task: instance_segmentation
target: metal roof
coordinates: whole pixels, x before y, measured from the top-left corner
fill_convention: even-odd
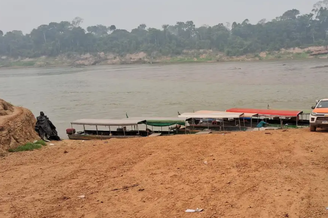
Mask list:
[[[257,116],[259,115],[256,113],[244,113],[240,116],[243,117],[251,118]]]
[[[227,111],[219,111],[203,110],[199,110],[201,111],[197,111],[193,113],[202,114],[211,114],[215,113],[213,114],[220,113],[224,113]],[[247,117],[252,118],[250,117],[258,116],[258,114],[256,113],[244,113],[240,116],[243,117]]]
[[[135,119],[79,119],[81,120],[77,120],[70,123],[72,124],[79,125],[91,125],[108,126],[123,126],[136,125],[140,123],[145,122],[145,120]]]
[[[260,109],[256,109],[240,108],[232,108],[225,111],[229,112],[233,112],[246,113],[255,113],[259,115],[269,116],[286,117],[296,117],[304,111],[298,111],[280,110]]]
[[[179,117],[184,118],[190,119],[191,118],[214,118],[220,119],[227,118],[238,118],[244,113],[236,113],[224,112],[220,112],[218,113],[184,113],[180,115],[179,116]]]
[[[125,119],[141,120],[145,120],[147,121],[154,120],[158,120],[162,121],[171,120],[181,121],[185,121],[185,118],[175,117],[132,117],[130,118],[131,117]]]
[[[219,111],[205,110],[200,110],[193,113],[199,113],[203,114],[210,113],[221,113],[226,111]]]
[[[131,117],[133,118],[128,118],[126,119],[142,120],[146,120],[142,123],[144,124],[152,126],[163,127],[165,127],[179,124],[180,125],[185,125],[186,120],[185,118],[173,117]]]

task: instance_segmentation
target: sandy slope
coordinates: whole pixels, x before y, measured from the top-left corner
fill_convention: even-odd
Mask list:
[[[31,111],[25,108],[20,107],[16,107],[7,102],[0,98],[0,154],[4,152],[10,148],[14,148],[18,146],[35,140],[39,138],[37,134],[34,129],[36,121],[34,116]]]
[[[328,217],[328,144],[328,132],[311,133],[305,128],[304,130],[274,131],[269,134],[262,132],[233,133],[224,135],[162,137],[136,139],[80,142],[76,141],[64,141],[37,151],[11,154],[0,159],[0,217],[135,217],[281,217]],[[191,214],[185,213],[186,208],[204,208],[203,213]],[[85,194],[83,200],[77,197]]]

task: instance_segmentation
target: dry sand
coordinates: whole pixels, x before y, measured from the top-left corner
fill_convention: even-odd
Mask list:
[[[308,129],[282,131],[233,133],[224,135],[182,136],[134,139],[113,139],[106,141],[61,141],[37,151],[10,154],[0,159],[0,217],[48,217],[95,217],[190,217],[194,218],[205,217],[298,217],[307,218],[328,217],[328,144],[328,132],[311,133]],[[202,213],[185,213],[185,209],[204,208]],[[79,198],[83,194],[85,198]]]

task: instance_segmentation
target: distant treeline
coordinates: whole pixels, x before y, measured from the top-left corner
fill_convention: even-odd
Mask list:
[[[139,52],[145,52],[151,55],[177,55],[181,54],[183,50],[210,49],[223,52],[229,56],[236,56],[264,51],[274,51],[286,48],[328,44],[328,0],[324,0],[315,4],[312,13],[301,15],[299,11],[295,9],[289,10],[282,15],[271,21],[262,20],[255,24],[251,24],[247,18],[241,23],[234,22],[231,26],[220,23],[214,26],[207,26],[195,27],[193,21],[182,22],[178,22],[174,25],[163,25],[162,29],[148,28],[145,24],[141,24],[130,32],[122,29],[117,29],[115,25],[107,27],[102,25],[90,26],[86,30],[80,27],[82,20],[81,18],[75,18],[72,22],[64,21],[57,23],[53,22],[47,25],[42,25],[25,35],[20,31],[15,30],[4,34],[0,29],[0,55],[10,57],[26,57],[57,56],[61,54],[74,53],[90,53],[97,52],[114,53],[120,55]]]

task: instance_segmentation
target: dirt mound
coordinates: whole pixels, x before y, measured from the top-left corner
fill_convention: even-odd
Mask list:
[[[34,140],[39,138],[37,134],[34,129],[35,124],[36,120],[32,112],[27,109],[20,107],[16,107],[5,101],[0,98],[0,153],[4,152],[10,148],[14,148],[18,146]]]
[[[14,106],[7,102],[1,99],[0,100],[0,116],[4,116],[12,114],[14,111]]]
[[[280,217],[311,217],[319,218],[328,217],[327,173],[328,169],[328,132],[311,133],[308,129],[283,131],[234,133],[221,135],[160,137],[123,140],[113,139],[106,141],[63,141],[37,151],[11,154],[0,160],[0,211],[1,217],[47,217],[51,218],[72,217],[178,217],[224,217],[259,217],[263,218]],[[185,213],[185,209],[195,209],[202,208],[204,212],[193,214]]]

